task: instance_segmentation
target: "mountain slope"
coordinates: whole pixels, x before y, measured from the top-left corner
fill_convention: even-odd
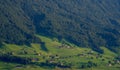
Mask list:
[[[35,30],[35,29],[31,21],[29,21],[29,17],[26,16],[23,10],[19,7],[14,0],[1,0],[0,3],[0,40],[3,42],[9,43],[20,44],[28,44],[35,41],[37,42],[37,38],[34,36]],[[39,39],[38,42],[40,42]]]
[[[102,52],[99,47],[101,46],[105,46],[110,49],[117,52],[119,52],[115,50],[120,46],[120,30],[119,25],[120,27],[120,20],[119,22],[120,16],[120,10],[119,5],[120,7],[120,1],[118,0],[72,0],[26,0],[22,0],[18,1],[14,0],[1,0],[0,2],[1,8],[0,6],[1,9],[0,14],[1,12],[0,19],[0,25],[4,25],[4,27],[0,28],[2,34],[0,34],[0,40],[6,42],[6,41],[10,41],[10,43],[14,41],[17,42],[17,41],[20,42],[21,40],[26,42],[26,40],[30,39],[30,42],[33,38],[35,33],[51,37],[56,37],[60,40],[64,38],[65,39],[72,43],[73,43],[79,46],[86,47],[90,47],[97,51]],[[5,25],[8,25],[9,27],[10,28],[6,29]],[[27,39],[28,35],[33,36]],[[8,14],[9,16],[5,16],[5,14]],[[8,34],[7,33],[8,33],[11,35],[7,37]],[[15,34],[14,30],[17,30]],[[13,34],[10,32],[14,32]],[[19,37],[21,38],[19,39],[16,38],[20,38]],[[13,39],[17,39],[17,40],[15,40]]]
[[[4,58],[5,59],[0,59],[0,70],[42,70],[41,68],[45,68],[43,70],[53,70],[57,69],[61,70],[65,69],[66,70],[90,70],[92,68],[94,70],[119,70],[120,66],[120,63],[115,61],[120,61],[114,57],[117,57],[117,54],[113,52],[104,47],[100,47],[105,51],[103,54],[100,54],[96,52],[89,48],[81,48],[64,40],[63,44],[62,42],[61,44],[57,39],[53,38],[55,39],[46,38],[48,37],[38,35],[39,38],[44,42],[45,42],[46,47],[49,51],[47,52],[43,51],[40,44],[36,44],[32,43],[31,46],[32,47],[29,47],[25,45],[6,44],[0,48],[0,58]],[[21,63],[26,61],[27,60],[23,61],[16,61],[15,57],[17,57],[17,59],[26,59],[30,62],[32,62],[32,64],[26,63],[28,64],[23,65],[23,63]],[[112,66],[109,66],[107,65],[111,63]],[[28,60],[31,59],[33,60]],[[15,58],[12,58],[13,57]],[[7,63],[8,62],[10,63]]]

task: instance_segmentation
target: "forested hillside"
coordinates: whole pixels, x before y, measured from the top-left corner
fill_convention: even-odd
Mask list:
[[[37,41],[37,38],[34,36],[35,32],[35,28],[32,22],[33,21],[30,21],[29,17],[25,14],[21,7],[18,3],[19,3],[21,2],[17,0],[17,3],[16,0],[1,0],[0,3],[0,41],[3,42],[7,43],[20,44],[18,45],[25,44],[30,44],[32,42],[40,42],[40,40]]]
[[[102,53],[102,50],[98,47],[103,46],[104,46],[116,52],[118,52],[118,50],[116,49],[120,48],[120,1],[118,0],[0,0],[0,41],[2,42],[20,44],[27,44],[33,42],[40,42],[40,40],[34,35],[37,34],[38,34],[50,37],[50,38],[55,37],[59,39],[60,40],[65,39],[70,42],[82,47],[91,47],[92,49]]]

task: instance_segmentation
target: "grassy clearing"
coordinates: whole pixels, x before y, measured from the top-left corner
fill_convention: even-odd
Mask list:
[[[104,47],[101,47],[101,50],[102,48],[105,52],[104,53],[105,56],[114,57],[112,56],[117,56],[117,54]]]
[[[80,67],[81,63],[88,63],[86,62],[91,61],[97,64],[99,66],[91,68],[79,69],[77,70],[92,70],[90,69],[95,70],[119,70],[120,64],[109,67],[107,64],[108,64],[108,61],[112,61],[117,54],[116,54],[112,52],[106,48],[105,47],[101,47],[105,52],[101,55],[94,51],[93,51],[89,48],[81,48],[77,46],[66,41],[63,41],[68,45],[66,46],[70,46],[70,48],[64,47],[60,48],[60,46],[63,44],[61,43],[56,39],[54,39],[56,38],[52,39],[42,36],[40,36],[36,35],[43,41],[41,42],[45,42],[45,45],[48,50],[48,52],[45,51],[41,49],[41,45],[39,44],[32,43],[30,47],[29,47],[25,45],[17,46],[19,45],[9,44],[4,44],[4,46],[0,48],[0,51],[3,53],[14,52],[14,55],[22,57],[39,58],[39,61],[37,62],[46,62],[44,61],[52,59],[48,56],[53,56],[58,55],[59,57],[59,59],[55,59],[54,58],[55,62],[59,62],[63,63],[64,62],[66,64],[70,64],[72,65],[72,69],[71,70],[75,70]],[[3,62],[0,62],[0,70],[4,70],[8,68],[12,68],[12,70],[48,70],[46,69],[51,70],[48,68],[47,68],[36,66],[32,66],[28,65],[20,67],[21,68],[16,68],[16,64],[8,64],[6,65],[1,63]],[[56,68],[54,70],[63,70],[60,68]],[[40,55],[40,56],[38,55],[39,53]],[[99,55],[100,57],[97,56]],[[104,62],[103,60],[104,58]],[[67,69],[69,70],[71,69]],[[51,69],[52,70],[54,69]]]

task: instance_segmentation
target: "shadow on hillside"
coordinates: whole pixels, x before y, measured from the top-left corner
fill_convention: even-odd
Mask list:
[[[45,45],[45,42],[42,42],[41,45],[41,49],[44,51],[48,52],[48,50]]]

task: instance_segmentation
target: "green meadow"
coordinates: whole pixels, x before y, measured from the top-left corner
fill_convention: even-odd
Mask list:
[[[4,45],[0,47],[0,53],[2,54],[6,54],[11,53],[10,56],[16,56],[22,58],[29,58],[33,60],[31,60],[32,64],[21,64],[16,62],[14,63],[2,61],[0,61],[0,70],[119,70],[120,68],[120,63],[115,63],[115,57],[116,57],[119,55],[115,53],[104,47],[102,47],[100,48],[104,50],[104,54],[100,54],[96,52],[89,48],[83,48],[70,43],[64,40],[60,42],[55,38],[48,38],[43,36],[37,35],[42,41],[43,43],[44,41],[44,48],[48,49],[46,50],[45,50],[41,47],[43,47],[41,44],[38,44],[32,43],[31,46],[21,45],[9,44],[5,44],[4,42]],[[44,63],[44,65],[40,65],[40,63]],[[51,65],[53,66],[50,66]]]

